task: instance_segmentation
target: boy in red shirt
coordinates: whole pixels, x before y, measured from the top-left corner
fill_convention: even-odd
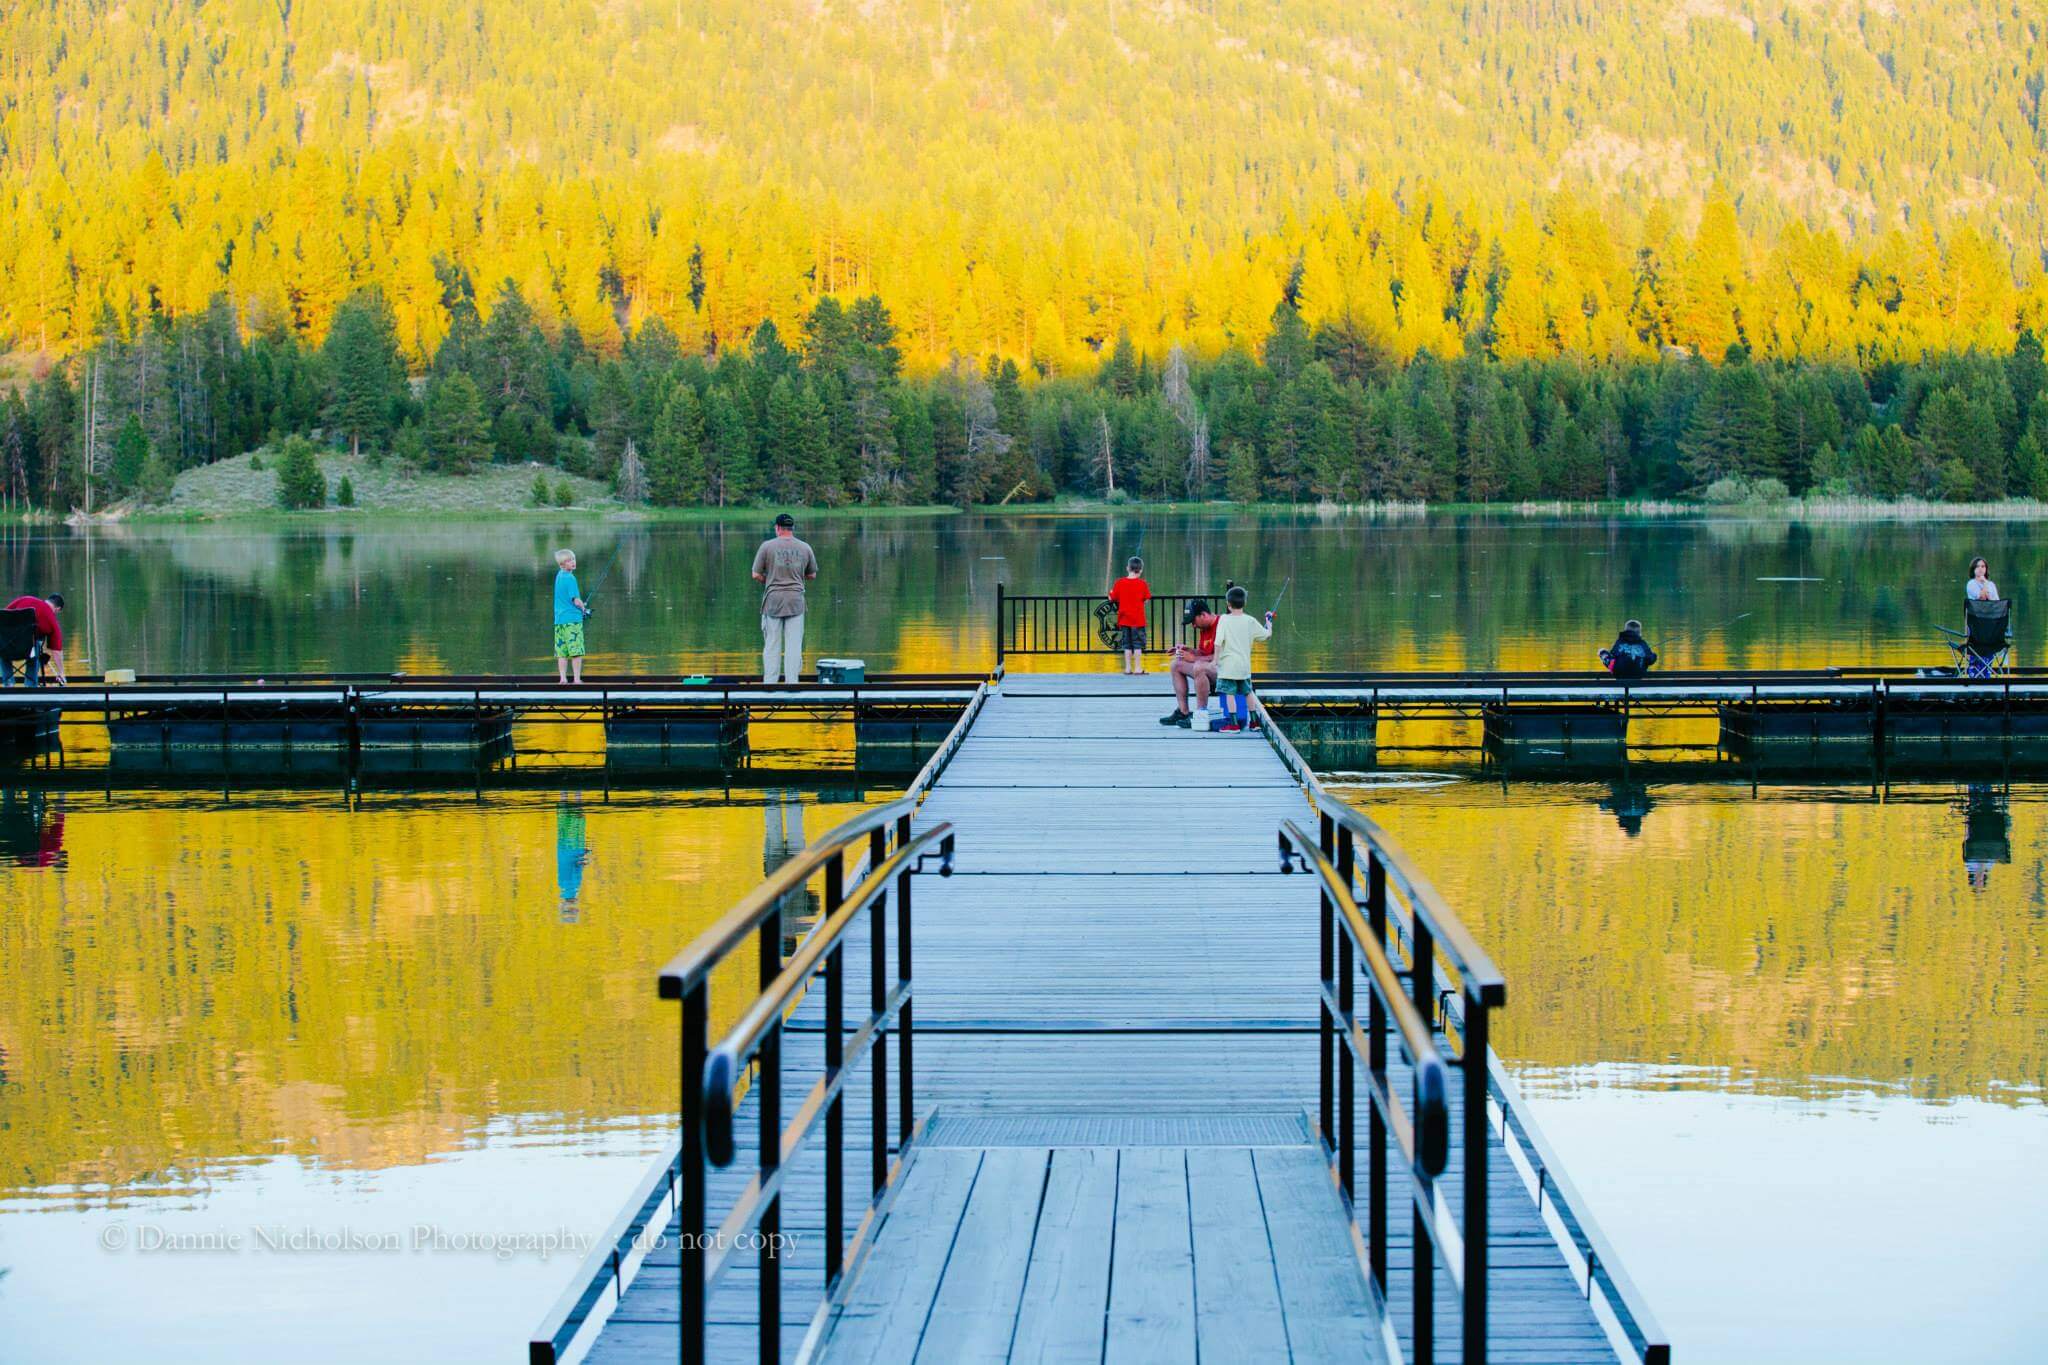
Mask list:
[[[1135,556],[1128,559],[1126,576],[1112,584],[1105,596],[1117,606],[1116,619],[1124,661],[1123,673],[1127,675],[1143,674],[1142,655],[1146,645],[1146,605],[1153,594],[1143,578],[1143,560]]]
[[[47,667],[57,685],[67,685],[63,656],[64,639],[58,615],[64,604],[61,594],[52,593],[47,597],[21,596],[6,604],[5,611],[33,611],[36,619],[35,631],[42,644],[42,660],[32,660],[25,680],[30,687],[38,684],[41,667]],[[5,670],[0,670],[0,683],[6,680]]]

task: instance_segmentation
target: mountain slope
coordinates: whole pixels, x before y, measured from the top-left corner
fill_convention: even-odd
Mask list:
[[[505,277],[601,342],[655,313],[693,342],[731,340],[764,317],[792,323],[818,292],[883,292],[921,364],[995,348],[1056,362],[1086,355],[1127,326],[1149,347],[1183,337],[1209,347],[1259,333],[1287,268],[1335,219],[1355,223],[1402,205],[1428,245],[1450,332],[1482,336],[1503,295],[1494,246],[1507,253],[1520,209],[1547,239],[1560,215],[1592,214],[1611,257],[1576,270],[1626,296],[1638,250],[1693,231],[1703,196],[1725,195],[1745,235],[1747,270],[1795,224],[1849,243],[1851,275],[1971,229],[1970,253],[2027,282],[2039,271],[2047,212],[2043,15],[2013,0],[1856,4],[1824,0],[1426,0],[1164,3],[898,0],[474,0],[456,7],[395,0],[29,1],[0,15],[0,247],[19,266],[0,282],[0,327],[31,349],[64,350],[114,312],[193,311],[226,288],[251,326],[278,319],[317,335],[348,288],[375,279],[392,294],[416,359],[439,340],[442,261],[485,281]],[[1476,265],[1489,277],[1485,300],[1459,300]],[[1555,334],[1563,349],[1618,345]]]

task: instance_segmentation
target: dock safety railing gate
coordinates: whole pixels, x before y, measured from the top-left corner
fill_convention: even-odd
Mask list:
[[[1110,624],[1115,619],[1106,597],[1082,595],[1018,595],[998,583],[995,611],[996,661],[999,667],[1010,656],[1041,655],[1075,655],[1115,653],[1118,648]],[[1187,604],[1199,597],[1220,611],[1221,593],[1154,593],[1146,607],[1147,648],[1163,652],[1176,643],[1193,644],[1195,631],[1181,621]]]

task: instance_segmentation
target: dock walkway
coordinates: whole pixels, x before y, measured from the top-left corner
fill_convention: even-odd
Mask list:
[[[1310,1128],[1317,1082],[1318,926],[1314,885],[1279,873],[1274,832],[1284,819],[1307,820],[1301,788],[1261,736],[1188,732],[1156,723],[1172,704],[1162,677],[1012,675],[987,702],[917,819],[953,822],[960,842],[956,876],[920,879],[915,908],[917,1108],[923,1131],[869,1247],[829,1315],[817,1317],[824,1277],[819,1240],[822,1160],[813,1141],[786,1171],[781,1356],[843,1361],[1382,1360],[1411,1345],[1406,1214],[1399,1216],[1386,1304],[1370,1290],[1344,1204]],[[1614,1360],[1617,1354],[1497,1131],[1488,1149],[1491,1240],[1489,1357],[1528,1362]],[[678,1307],[674,1252],[654,1254],[627,1287],[588,1357],[596,1365],[674,1359]],[[710,1301],[709,1358],[752,1358],[758,1280],[748,1263],[721,1280]],[[785,1094],[800,1094],[819,1072],[815,991],[788,1033]],[[846,1088],[847,1171],[867,1171],[868,1093],[859,1067]],[[1440,1270],[1436,1289],[1438,1351],[1455,1357],[1457,1293]],[[714,1226],[747,1179],[734,1169],[714,1172],[709,1193]],[[1441,1186],[1455,1210],[1462,1184],[1456,1154]],[[864,929],[848,960],[865,961]],[[754,1132],[751,1100],[737,1127]]]

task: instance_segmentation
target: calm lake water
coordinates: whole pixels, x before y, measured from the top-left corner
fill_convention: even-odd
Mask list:
[[[655,968],[787,849],[890,792],[851,786],[606,792],[570,759],[591,737],[538,726],[522,739],[569,759],[479,791],[150,791],[95,784],[89,736],[71,778],[0,773],[0,1357],[11,1360],[512,1357],[579,1258],[500,1246],[507,1234],[596,1232],[673,1129],[674,1018],[648,987]],[[2048,790],[2027,783],[1800,786],[1515,782],[1411,773],[1363,777],[1354,795],[1401,838],[1496,954],[1511,984],[1495,1041],[1686,1359],[2039,1359],[2048,1268]],[[811,652],[864,656],[872,669],[979,670],[991,663],[993,591],[1093,591],[1135,549],[1162,591],[1237,577],[1267,601],[1291,575],[1273,667],[1579,666],[1633,613],[1671,664],[1937,663],[1970,555],[1986,553],[2028,639],[2030,587],[2048,568],[2048,530],[2031,524],[1860,524],[1024,517],[834,520],[806,529],[825,567],[811,608]],[[277,533],[242,527],[0,532],[0,571],[11,584],[64,591],[89,664],[150,671],[539,670],[547,665],[549,550],[573,542],[600,608],[590,634],[599,670],[741,670],[759,658],[750,527],[567,524]],[[243,1248],[173,1253],[171,1247],[229,1233]],[[779,742],[833,746],[825,731]]]

